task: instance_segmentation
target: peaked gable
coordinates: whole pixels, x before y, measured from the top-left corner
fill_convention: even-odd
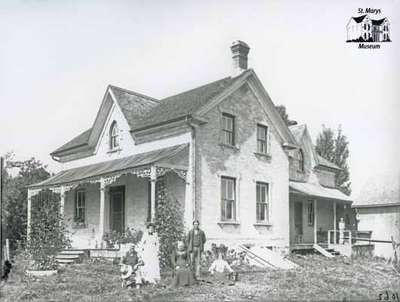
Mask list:
[[[79,153],[83,151],[88,152],[93,152],[95,149],[106,122],[114,103],[117,104],[130,128],[134,127],[136,121],[144,114],[152,108],[158,105],[159,103],[156,99],[137,93],[115,86],[109,85],[106,90],[100,107],[92,127],[82,133],[51,153],[51,156],[56,157],[63,156],[72,152]]]

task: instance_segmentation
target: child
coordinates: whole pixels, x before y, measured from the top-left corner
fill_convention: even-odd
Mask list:
[[[223,284],[227,279],[235,273],[226,260],[223,259],[223,251],[222,249],[218,249],[218,259],[214,260],[209,269],[209,271],[213,277]],[[229,273],[228,275],[225,273]]]
[[[141,268],[144,264],[142,260],[139,259],[136,252],[133,247],[127,252],[126,256],[121,259],[121,268],[120,268],[122,283],[122,287],[131,287],[136,284],[136,288],[140,288],[143,282],[143,278]]]

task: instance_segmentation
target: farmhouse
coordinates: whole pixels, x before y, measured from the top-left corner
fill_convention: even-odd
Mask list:
[[[347,218],[347,225],[351,226],[349,215],[351,200],[335,187],[335,176],[341,170],[336,165],[317,155],[305,124],[289,128],[280,116],[266,90],[254,71],[247,66],[249,46],[240,40],[231,45],[233,71],[231,75],[188,91],[160,100],[112,85],[108,86],[93,126],[51,153],[52,158],[65,166],[64,170],[52,177],[28,188],[28,235],[30,226],[30,212],[33,196],[45,188],[61,193],[61,210],[70,229],[73,247],[81,249],[102,249],[104,233],[112,231],[123,232],[127,228],[143,229],[147,222],[154,220],[157,200],[157,191],[161,184],[181,206],[186,227],[190,227],[194,218],[199,219],[208,239],[207,243],[244,244],[256,244],[285,251],[328,241],[328,233],[337,229],[339,218]]]
[[[347,42],[386,42],[390,41],[390,24],[387,18],[383,18],[378,20],[373,20],[367,15],[361,15],[363,16],[349,18],[350,19],[346,27],[347,31]]]

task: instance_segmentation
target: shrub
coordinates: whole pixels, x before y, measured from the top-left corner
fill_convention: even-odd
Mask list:
[[[57,268],[56,255],[62,250],[70,246],[70,242],[66,228],[60,210],[60,195],[48,190],[43,190],[37,195],[32,197],[31,218],[31,227],[29,237],[26,247],[27,256],[30,261],[30,268],[37,270],[49,270]]]
[[[122,244],[131,243],[135,245],[141,240],[143,233],[141,230],[136,230],[133,228],[127,228],[125,232],[124,233],[120,233],[115,231],[107,232],[103,235],[103,239],[106,243],[106,247],[108,248],[112,248],[116,247],[116,245]]]
[[[157,205],[155,219],[155,227],[159,237],[160,246],[159,251],[160,265],[162,269],[166,269],[170,267],[171,263],[170,257],[174,249],[174,244],[178,241],[184,239],[184,228],[182,208],[179,202],[165,187],[163,178],[160,178],[157,182],[157,192],[156,199]]]

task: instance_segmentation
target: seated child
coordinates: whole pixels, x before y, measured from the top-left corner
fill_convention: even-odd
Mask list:
[[[218,250],[218,259],[214,260],[209,269],[209,271],[213,277],[223,284],[227,279],[235,273],[226,260],[224,260],[222,250]]]
[[[136,252],[133,247],[127,252],[126,256],[121,259],[121,268],[120,268],[122,283],[122,287],[131,287],[135,285],[139,289],[143,282],[143,278],[141,268],[143,265],[143,261],[139,259]]]

